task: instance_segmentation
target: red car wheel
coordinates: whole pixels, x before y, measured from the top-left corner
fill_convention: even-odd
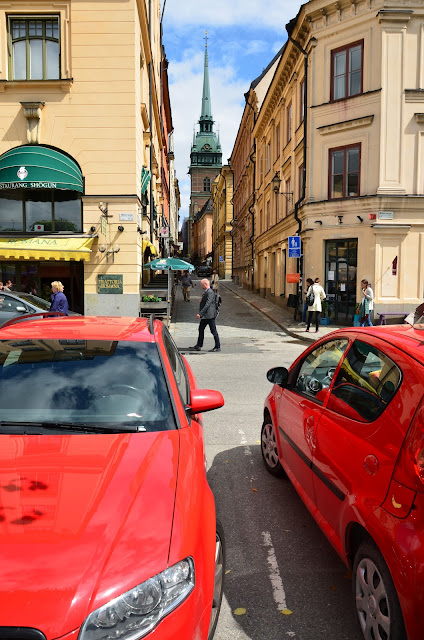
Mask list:
[[[275,430],[271,419],[269,415],[267,415],[262,426],[261,437],[261,446],[262,456],[266,467],[269,472],[276,477],[281,477],[285,475],[284,470],[279,460]]]
[[[225,544],[223,528],[219,520],[217,520],[216,525],[215,567],[214,586],[211,617],[208,635],[208,640],[212,640],[216,629],[217,624],[222,601],[223,594],[225,567]]]

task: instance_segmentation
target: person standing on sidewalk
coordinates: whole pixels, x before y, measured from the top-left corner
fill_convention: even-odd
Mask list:
[[[205,328],[209,325],[210,330],[214,338],[215,342],[215,347],[209,350],[212,352],[216,352],[220,351],[220,342],[216,326],[216,317],[217,313],[216,304],[216,298],[215,294],[210,286],[210,281],[206,278],[201,280],[201,286],[204,291],[200,304],[199,311],[196,317],[200,320],[199,324],[197,344],[192,348],[197,351],[200,351],[203,345]]]
[[[55,281],[51,283],[52,293],[50,311],[57,311],[61,312],[67,316],[69,315],[68,302],[66,296],[63,292],[64,288],[63,284],[59,281]]]
[[[360,309],[360,326],[373,326],[371,319],[373,308],[373,304],[374,296],[373,291],[369,282],[365,279],[361,280],[362,298]]]
[[[307,320],[307,316],[308,304],[306,298],[308,291],[309,287],[313,285],[313,281],[311,278],[307,278],[306,283],[306,288],[303,292],[305,296],[304,305],[303,303],[302,321],[305,325]]]
[[[193,283],[190,275],[188,270],[186,271],[185,271],[181,278],[181,283],[184,301],[190,301],[190,293],[192,286],[193,288]]]
[[[216,270],[214,270],[211,279],[211,284],[212,290],[216,293],[218,292],[219,284],[219,278],[218,274]]]
[[[322,300],[324,300],[326,296],[324,290],[320,284],[319,278],[315,278],[314,284],[309,287],[307,291],[306,299],[308,304],[308,322],[307,326],[306,331],[309,332],[312,319],[312,314],[315,313],[315,318],[316,332],[318,332],[319,320],[320,314],[322,310]]]

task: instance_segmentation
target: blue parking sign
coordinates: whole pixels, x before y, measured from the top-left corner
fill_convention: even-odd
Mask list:
[[[289,250],[289,258],[300,258],[301,256],[301,240],[300,236],[289,236],[288,240]]]

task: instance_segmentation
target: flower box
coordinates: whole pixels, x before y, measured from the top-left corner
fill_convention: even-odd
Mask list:
[[[152,302],[148,301],[145,302],[141,301],[140,304],[141,309],[153,309],[151,310],[160,309],[166,309],[167,307],[167,302],[165,299],[164,301],[156,302]]]

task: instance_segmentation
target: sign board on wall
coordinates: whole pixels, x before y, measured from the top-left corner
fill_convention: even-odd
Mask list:
[[[394,219],[394,215],[393,211],[379,211],[378,214],[378,219],[381,220],[392,220]]]
[[[289,273],[291,274],[286,274],[286,279],[287,283],[299,283],[300,281],[300,273]]]
[[[119,221],[129,221],[133,222],[134,220],[134,214],[132,213],[120,213],[119,216]]]
[[[219,262],[224,262],[224,257],[223,256],[219,256]]]
[[[161,227],[159,232],[159,236],[165,238],[165,237],[169,237],[169,227]]]
[[[99,274],[98,277],[97,287],[98,289],[98,294],[123,294],[123,275]]]

